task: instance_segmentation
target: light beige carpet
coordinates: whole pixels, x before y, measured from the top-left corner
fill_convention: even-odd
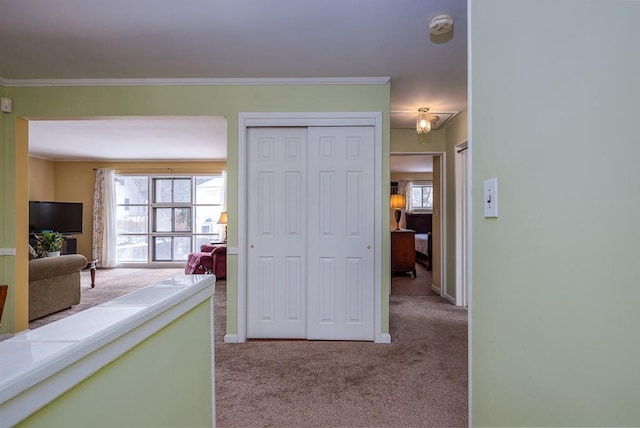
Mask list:
[[[279,341],[252,341],[242,344],[226,344],[222,342],[225,326],[225,285],[217,285],[215,295],[216,409],[217,427],[467,427],[467,310],[451,305],[439,297],[413,296],[390,296],[391,345],[366,342]]]
[[[425,267],[420,264],[416,264],[416,275],[414,278],[410,273],[402,274],[395,274],[391,280],[391,294],[394,295],[430,296],[438,296],[431,288],[433,281],[432,271],[427,271]]]
[[[242,344],[224,344],[223,339],[226,326],[226,282],[217,281],[215,297],[215,338],[216,413],[217,427],[467,427],[467,310],[455,307],[437,296],[413,296],[391,295],[390,300],[390,331],[393,343],[387,345],[364,342],[278,341],[252,341]],[[182,272],[182,270],[114,269],[97,271],[95,290],[89,287],[89,272],[82,272],[82,303],[70,309],[30,322],[31,329],[38,326]]]

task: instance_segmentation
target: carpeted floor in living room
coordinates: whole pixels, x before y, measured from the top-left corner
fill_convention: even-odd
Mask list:
[[[251,341],[241,344],[227,344],[223,342],[226,322],[226,281],[217,281],[215,299],[215,331],[216,421],[218,427],[467,427],[467,310],[452,305],[433,293],[424,283],[430,281],[424,272],[418,271],[417,279],[400,279],[401,287],[393,279],[390,300],[390,331],[393,343],[386,345],[363,342],[299,341]],[[101,269],[97,271],[96,288],[91,289],[87,271],[82,273],[82,302],[74,308],[32,321],[30,329],[65,316],[112,298],[138,288],[182,272],[182,269]]]

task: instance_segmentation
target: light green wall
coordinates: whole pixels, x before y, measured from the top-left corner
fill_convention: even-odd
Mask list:
[[[447,196],[446,202],[447,216],[447,223],[446,227],[447,233],[447,258],[450,262],[446,265],[446,276],[447,280],[445,285],[447,297],[455,302],[456,294],[456,208],[455,159],[457,155],[456,145],[467,141],[468,129],[467,111],[462,111],[446,126],[446,168]]]
[[[20,423],[18,427],[64,427],[68,428],[103,427],[211,427],[213,423],[212,345],[211,336],[211,303],[206,301],[183,316],[64,394]]]
[[[640,58],[638,54],[640,2],[593,0],[470,0],[470,112],[473,179],[472,308],[472,422],[474,426],[640,426],[638,357],[640,353],[640,285],[637,262],[640,238],[638,184],[640,180],[638,132],[638,101],[640,97]],[[499,219],[482,218],[482,182],[495,176],[499,181]]]
[[[33,118],[58,118],[102,116],[197,115],[221,115],[227,117],[228,129],[228,208],[229,214],[228,237],[231,246],[237,245],[237,208],[238,204],[237,149],[237,113],[243,111],[251,112],[262,111],[286,112],[319,111],[379,111],[383,113],[383,182],[389,182],[388,156],[389,150],[389,84],[383,85],[266,85],[232,86],[58,87],[7,87],[7,93],[14,101],[14,112],[6,117],[6,139],[0,142],[8,155],[0,161],[0,169],[6,172],[6,181],[2,189],[7,201],[0,209],[0,219],[4,219],[2,232],[9,247],[15,242],[14,229],[14,205],[16,176],[15,165],[15,119],[20,117]],[[237,258],[231,254],[228,258],[228,316],[227,333],[237,333]],[[389,274],[388,235],[383,233],[382,332],[388,332],[388,300]],[[6,282],[14,287],[15,262],[12,257],[0,274],[0,282]],[[3,323],[3,331],[12,331],[13,306],[10,302],[7,324]],[[385,204],[382,215],[382,225],[388,224],[388,211]],[[379,190],[384,200],[388,199],[389,192],[388,185]],[[21,214],[26,214],[26,198],[23,207],[16,207]],[[19,230],[18,236],[27,236],[27,231]]]

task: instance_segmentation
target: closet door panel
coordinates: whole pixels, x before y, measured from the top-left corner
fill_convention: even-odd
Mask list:
[[[307,159],[307,128],[251,128],[248,132],[248,182],[247,205],[248,209],[247,304],[247,338],[306,338],[306,327],[307,225],[307,195],[306,169]]]
[[[308,322],[307,333],[309,339],[342,340],[374,340],[374,209],[374,136],[372,127],[309,128],[308,159],[308,235],[309,239],[308,258]]]

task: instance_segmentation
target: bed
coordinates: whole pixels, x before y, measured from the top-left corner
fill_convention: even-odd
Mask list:
[[[406,213],[406,229],[414,230],[416,232],[415,237],[415,241],[416,261],[425,267],[429,272],[432,268],[432,214],[420,214]]]

